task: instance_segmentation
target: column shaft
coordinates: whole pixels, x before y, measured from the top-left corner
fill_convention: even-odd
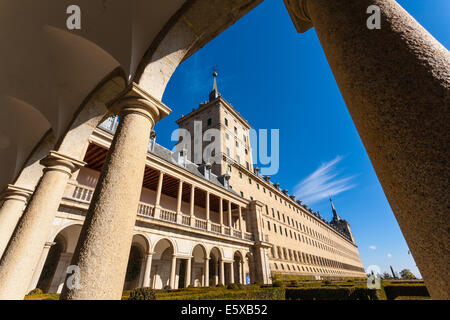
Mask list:
[[[231,205],[231,201],[228,201],[228,221],[231,233],[232,235],[232,231],[231,229],[233,228],[232,223],[232,218]]]
[[[349,111],[405,238],[432,297],[436,299],[450,299],[450,289],[448,255],[450,248],[448,201],[449,180],[448,169],[450,131],[448,129],[450,118],[448,99],[450,83],[450,53],[394,0],[307,0],[308,12]],[[370,5],[377,5],[381,11],[381,29],[369,30],[365,23],[369,16],[365,13]]]
[[[209,286],[209,259],[207,258],[205,258],[204,267],[204,286],[207,287]]]
[[[182,196],[183,186],[183,182],[181,179],[179,182],[177,198],[177,205],[176,210],[177,214],[180,214],[181,212]]]
[[[225,264],[223,260],[220,260],[220,274],[219,272],[220,279],[220,283],[223,285],[225,285]]]
[[[51,248],[55,243],[56,242],[46,242],[37,265],[34,272],[32,279],[29,286],[27,290],[29,292],[37,287],[43,268],[49,252]]]
[[[156,196],[155,205],[157,208],[160,204],[161,195],[162,191],[162,187],[164,178],[164,172],[161,171],[159,175],[159,177],[157,187]]]
[[[191,281],[192,267],[192,258],[190,258],[186,260],[186,269],[185,282],[185,286],[186,288],[190,286],[188,285],[191,285]]]
[[[52,151],[48,157],[41,162],[46,166],[44,173],[39,184],[36,189],[34,195],[22,216],[14,232],[9,244],[0,261],[0,300],[7,299],[23,299],[30,284],[36,267],[49,234],[65,188],[70,175],[84,163]]]
[[[0,209],[0,259],[3,254],[18,222],[22,214],[25,207],[26,203],[33,191],[21,188],[10,185],[5,192],[3,202],[3,204]]]
[[[151,275],[152,257],[153,254],[152,253],[148,253],[147,256],[145,268],[144,277],[142,287],[150,287],[150,283],[151,281],[150,277]]]
[[[171,289],[175,289],[176,271],[176,267],[177,259],[175,255],[172,258],[171,266],[170,279],[170,287]]]
[[[235,283],[234,274],[234,262],[231,262],[230,265],[230,283]]]
[[[80,288],[64,288],[60,299],[121,299],[126,272],[141,191],[149,140],[150,132],[156,121],[171,111],[161,103],[144,92],[133,83],[128,93],[111,108],[119,109],[119,124],[101,172],[79,239],[73,258],[72,263],[80,268]]]
[[[206,203],[205,205],[206,209],[206,213],[207,229],[210,230],[210,198],[210,194],[207,190],[206,192]]]

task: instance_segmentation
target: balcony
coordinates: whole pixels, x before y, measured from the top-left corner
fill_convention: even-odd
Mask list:
[[[197,229],[213,233],[246,240],[253,241],[253,234],[249,232],[242,232],[242,231],[215,223],[200,219],[194,216],[193,217],[162,208],[156,211],[154,205],[146,203],[140,202],[138,206],[137,214],[139,217],[168,222],[182,226],[188,226]],[[94,189],[89,187],[71,183],[69,183],[64,199],[80,202],[84,204],[89,204],[92,199]],[[155,217],[155,212],[157,213]]]

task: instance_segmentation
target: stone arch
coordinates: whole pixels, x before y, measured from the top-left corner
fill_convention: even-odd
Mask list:
[[[244,264],[245,262],[245,269],[246,271],[245,278],[246,280],[248,275],[249,276],[251,284],[257,281],[256,272],[255,262],[253,253],[249,251],[245,255]]]
[[[71,262],[72,257],[76,247],[81,230],[82,224],[78,222],[66,224],[58,229],[52,236],[50,241],[52,244],[48,252],[45,262],[39,270],[39,276],[37,282],[36,287],[41,289],[45,292],[53,292],[60,293],[66,277],[66,271]]]
[[[156,98],[161,100],[166,86],[179,64],[185,60],[228,27],[263,1],[261,0],[240,0],[236,1],[226,0],[202,0],[192,1],[186,1],[186,2],[169,20],[147,50],[137,68],[134,77],[134,81]]]
[[[244,256],[241,251],[242,250],[235,250],[233,256],[233,270],[232,270],[234,274],[234,282],[237,283],[243,284],[243,268]]]
[[[162,238],[156,241],[152,251],[153,253],[150,280],[151,278],[151,287],[157,289],[161,289],[171,284],[171,274],[173,259],[176,253],[176,249],[175,244],[170,238]]]
[[[209,270],[210,276],[209,280],[210,285],[216,285],[220,283],[221,272],[222,272],[220,268],[221,260],[223,259],[223,255],[220,249],[216,246],[215,246],[210,249],[209,256],[210,260],[209,261]]]
[[[141,286],[143,282],[143,278],[145,270],[146,260],[147,255],[150,249],[150,243],[147,237],[142,234],[138,233],[133,236],[132,243],[130,250],[124,285],[124,290],[129,290]]]
[[[195,287],[205,286],[205,277],[209,277],[209,274],[205,276],[205,260],[208,256],[209,253],[205,245],[201,243],[198,243],[193,246],[191,253],[192,258],[191,263],[191,284]]]

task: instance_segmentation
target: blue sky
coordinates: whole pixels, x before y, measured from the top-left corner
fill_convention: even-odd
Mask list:
[[[408,267],[415,275],[419,273],[398,225],[342,98],[317,37],[313,29],[304,34],[297,33],[282,2],[278,0],[265,0],[263,3],[183,63],[174,74],[167,87],[163,100],[174,112],[156,126],[159,143],[170,148],[175,144],[170,141],[171,132],[178,127],[174,121],[207,99],[212,87],[212,67],[217,64],[219,73],[218,81],[219,91],[249,122],[256,129],[280,129],[280,171],[272,177],[272,181],[281,183],[281,187],[294,192],[311,207],[328,219],[332,216],[328,196],[334,193],[334,203],[341,217],[349,221],[365,268],[371,265],[378,265],[382,272],[388,271],[390,264],[397,272]],[[402,0],[398,2],[448,49],[450,41],[450,29],[448,25],[450,9],[450,0]]]

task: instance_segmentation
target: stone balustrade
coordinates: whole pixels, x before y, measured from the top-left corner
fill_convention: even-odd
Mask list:
[[[154,205],[140,202],[138,206],[137,215],[146,218],[152,218],[182,225],[191,226],[191,219],[194,219],[193,227],[203,230],[247,240],[253,241],[253,234],[249,232],[245,232],[215,223],[209,222],[210,228],[208,228],[208,221],[180,213],[167,209],[161,208],[155,218],[155,209]],[[64,198],[66,199],[89,204],[92,198],[94,190],[93,188],[69,182],[68,185],[68,189]]]

